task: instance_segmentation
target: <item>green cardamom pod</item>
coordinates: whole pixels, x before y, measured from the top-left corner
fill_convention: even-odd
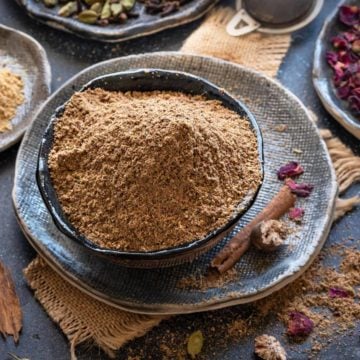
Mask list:
[[[191,358],[195,359],[197,354],[198,355],[201,351],[203,346],[204,340],[202,332],[199,330],[191,334],[188,340],[187,347],[187,351]]]
[[[76,1],[73,1],[69,2],[60,8],[59,12],[58,10],[58,15],[65,17],[68,17],[76,13],[77,11],[77,3]]]
[[[102,20],[107,19],[111,17],[110,0],[107,0],[104,5],[102,9],[100,17]]]
[[[57,5],[58,3],[58,1],[56,0],[43,0],[45,6],[48,7],[53,7]]]
[[[84,23],[89,24],[95,24],[99,16],[95,11],[91,10],[85,10],[78,14],[78,20]]]
[[[117,17],[123,10],[123,8],[121,4],[119,3],[114,3],[110,5],[111,12],[112,16]]]
[[[90,10],[94,11],[99,15],[101,14],[103,6],[100,2],[97,2],[93,4],[90,8]]]
[[[134,6],[136,2],[136,0],[121,0],[121,3],[125,11],[130,11]]]
[[[94,4],[98,2],[103,2],[100,0],[83,0],[88,6],[92,6]]]

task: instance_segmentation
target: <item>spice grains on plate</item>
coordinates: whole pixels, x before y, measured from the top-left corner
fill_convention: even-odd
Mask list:
[[[227,223],[245,196],[256,190],[261,181],[260,165],[258,155],[257,139],[248,121],[233,111],[225,107],[218,101],[178,92],[155,91],[149,92],[112,92],[97,88],[74,94],[67,104],[64,111],[55,124],[53,145],[49,158],[49,165],[52,182],[63,210],[72,225],[93,242],[102,247],[130,251],[153,251],[177,246],[202,238],[211,231]]]
[[[2,68],[4,69],[0,69],[0,133],[10,130],[12,129],[11,121],[16,114],[17,109],[24,101],[24,85],[21,77],[15,74],[6,68]]]

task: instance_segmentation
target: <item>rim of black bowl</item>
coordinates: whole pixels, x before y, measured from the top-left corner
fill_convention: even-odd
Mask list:
[[[53,141],[54,124],[65,108],[70,98],[61,106],[57,108],[52,116],[43,136],[40,147],[36,172],[36,177],[39,189],[44,202],[57,228],[64,234],[89,249],[101,254],[111,255],[126,260],[159,260],[185,254],[203,246],[216,236],[222,233],[238,222],[240,218],[252,205],[261,187],[264,174],[263,165],[263,143],[261,131],[254,117],[244,104],[233,97],[223,89],[200,77],[184,72],[155,69],[139,69],[105,75],[95,78],[83,86],[78,92],[91,88],[101,88],[112,91],[144,91],[161,90],[178,91],[196,95],[201,94],[210,99],[216,99],[221,101],[223,105],[243,116],[248,120],[257,138],[261,177],[261,182],[254,192],[249,193],[236,208],[232,216],[226,224],[210,232],[203,238],[192,241],[179,246],[152,251],[126,251],[101,247],[84,236],[70,223],[65,215],[57,198],[56,192],[52,185],[48,164],[48,158]],[[161,84],[154,85],[154,80],[161,80]],[[126,81],[132,82],[121,87],[121,83]]]

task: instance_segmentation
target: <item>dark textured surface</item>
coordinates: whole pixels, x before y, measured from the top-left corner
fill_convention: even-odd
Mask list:
[[[11,351],[34,360],[45,360],[49,359],[64,360],[69,359],[69,348],[66,339],[56,325],[52,323],[27,287],[21,271],[35,254],[24,238],[16,222],[11,203],[11,193],[15,161],[18,145],[0,154],[0,258],[12,271],[24,311],[24,328],[18,347],[14,346],[11,338],[6,341],[0,339],[0,360],[8,359],[7,352]],[[183,41],[200,22],[144,39],[118,45],[105,45],[94,42],[81,40],[37,24],[27,17],[12,0],[0,0],[0,22],[25,31],[39,40],[46,49],[52,66],[54,89],[71,76],[85,67],[98,61],[126,54],[148,51],[178,49]],[[324,8],[318,19],[306,28],[294,34],[292,46],[284,62],[279,75],[282,82],[319,116],[322,124],[330,128],[360,155],[359,141],[347,134],[324,110],[316,95],[311,83],[312,57],[316,37],[326,16],[336,4],[337,0],[327,0]],[[218,323],[223,319],[231,319],[244,310],[242,306],[229,310],[218,311],[211,317],[205,314],[177,317],[167,322],[143,338],[132,343],[131,347],[141,347],[144,351],[144,358],[160,359],[157,340],[153,340],[154,335],[164,337],[169,329],[173,332],[176,328],[181,339],[194,329],[211,326]],[[340,336],[316,357],[321,360],[360,359],[359,325],[355,332]],[[213,334],[206,345],[205,358],[212,359],[252,359],[252,339],[243,340],[226,349],[217,346],[222,340],[222,334]],[[351,235],[359,243],[360,233],[358,222],[360,212],[359,208],[334,225],[326,246],[338,242]],[[79,351],[79,359],[106,359],[105,355],[97,349],[90,350],[83,346]],[[266,325],[266,331],[276,334],[282,334],[283,328],[275,318]],[[308,359],[308,355],[300,352],[289,351],[290,359],[301,360]],[[350,196],[359,192],[360,186],[353,186],[345,195]],[[309,347],[306,342],[294,348],[299,351]],[[125,350],[120,352],[119,359],[126,359]],[[260,334],[264,329],[258,329]]]

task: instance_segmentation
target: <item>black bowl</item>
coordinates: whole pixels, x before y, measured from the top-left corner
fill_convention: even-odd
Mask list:
[[[57,119],[63,112],[67,103],[57,109],[44,133],[39,152],[37,171],[37,182],[43,199],[56,225],[61,232],[99,256],[105,256],[110,260],[131,267],[159,267],[170,266],[191,260],[213,247],[231,230],[241,217],[252,204],[258,192],[260,185],[257,190],[250,193],[245,198],[237,207],[226,225],[212,231],[203,238],[176,247],[147,252],[127,251],[103,248],[94,243],[81,234],[68,220],[64,214],[51,181],[48,165],[48,157],[52,146],[54,126]],[[254,117],[243,104],[231,96],[224,90],[201,78],[187,73],[154,69],[142,69],[116,73],[96,78],[83,87],[80,92],[90,88],[101,88],[112,91],[146,91],[159,90],[178,91],[196,95],[201,94],[210,99],[220,100],[226,107],[236,112],[249,121],[257,137],[258,145],[259,159],[261,166],[261,173],[263,177],[263,153],[261,132]]]

